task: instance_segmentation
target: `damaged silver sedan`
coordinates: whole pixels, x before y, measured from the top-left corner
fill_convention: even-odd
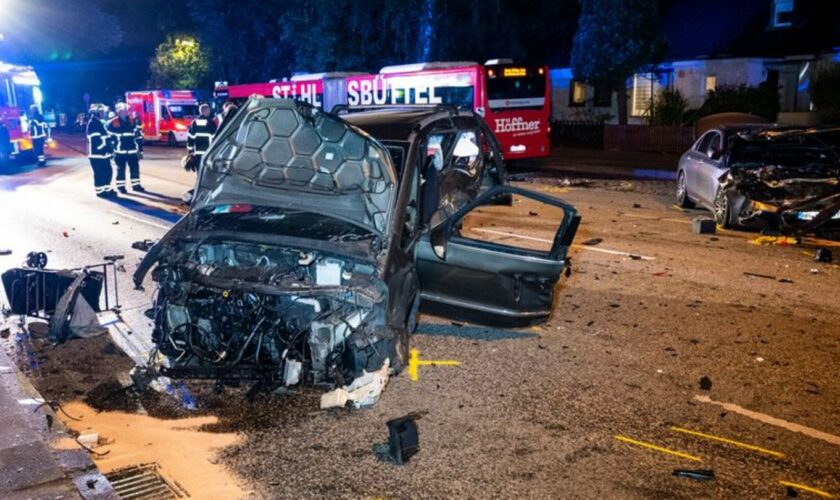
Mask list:
[[[677,203],[686,208],[698,203],[714,211],[716,223],[724,227],[745,227],[793,233],[815,232],[821,235],[837,237],[840,231],[840,129],[813,129],[755,125],[724,127],[706,132],[681,159],[678,170]]]
[[[418,251],[425,257],[414,260],[419,248],[430,248],[427,227],[419,222],[421,166],[427,151],[420,145],[433,130],[421,127],[411,136],[402,169],[396,169],[387,148],[361,130],[338,117],[290,100],[253,98],[224,129],[206,157],[200,174],[191,211],[151,249],[133,277],[138,288],[149,270],[159,287],[150,315],[154,318],[153,341],[167,360],[160,373],[175,378],[201,378],[219,381],[252,380],[269,388],[300,383],[342,385],[385,366],[398,373],[408,362],[408,340],[416,325],[424,273],[431,251]],[[507,305],[495,313],[519,315],[529,321],[544,319],[556,283],[568,266],[567,251],[580,220],[574,208],[554,199],[545,200],[563,209],[565,216],[558,224],[557,245],[549,255],[535,256],[484,245],[485,260],[513,270],[526,281],[509,300],[495,299]],[[480,205],[521,190],[499,185],[480,196],[464,197],[453,217],[442,218],[441,228]],[[452,243],[449,262],[442,254],[433,265],[461,269],[477,264],[453,260],[459,244]],[[454,289],[470,289],[470,282],[452,283]],[[473,155],[478,148],[461,147]]]

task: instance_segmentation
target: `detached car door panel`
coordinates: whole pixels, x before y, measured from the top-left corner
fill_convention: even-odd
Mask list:
[[[417,248],[416,255],[423,310],[448,317],[492,325],[521,326],[543,321],[550,315],[556,286],[560,278],[569,266],[568,251],[577,229],[580,219],[575,208],[555,198],[509,186],[500,186],[491,189],[453,215],[421,239]],[[493,205],[493,210],[508,210],[514,212],[520,207],[497,206],[493,203],[496,198],[517,195],[535,202],[535,210],[547,212],[551,209],[560,215],[542,220],[543,231],[538,237],[521,229],[500,230],[495,223],[489,223],[493,216],[486,216],[486,223],[465,229],[464,218],[478,209]],[[466,233],[488,235],[486,239],[471,237]],[[531,217],[527,210],[523,217]]]

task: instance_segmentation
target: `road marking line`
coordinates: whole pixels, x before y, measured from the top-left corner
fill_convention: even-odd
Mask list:
[[[126,218],[131,220],[145,224],[161,229],[168,231],[172,226],[161,224],[128,214],[121,211],[115,210],[109,210],[109,212]]]
[[[573,244],[572,247],[582,249],[598,252],[629,257],[632,256],[636,256],[641,258],[641,260],[655,260],[655,257],[641,255],[620,251],[583,245]],[[553,241],[547,239],[521,235],[515,233],[482,228],[473,228],[470,230],[504,236],[511,236],[515,238],[553,244]]]
[[[835,445],[840,446],[840,436],[834,435],[808,427],[764,414],[746,409],[736,404],[713,401],[710,397],[703,395],[695,395],[694,399],[700,402],[712,404],[722,407],[728,411],[742,415],[767,424],[783,428],[790,431],[804,434],[810,437],[828,442]]]
[[[786,456],[782,453],[770,450],[756,446],[741,442],[713,435],[703,433],[683,428],[673,426],[669,429],[676,432],[679,432],[699,437],[733,445],[734,446],[770,455],[779,458]]]
[[[698,457],[685,453],[661,447],[648,443],[636,440],[620,435],[615,435],[614,438],[620,441],[668,454],[693,461],[700,462],[703,460]]]
[[[780,480],[779,482],[781,485],[809,492],[825,498],[837,498],[837,497],[825,491],[821,490],[805,485],[786,481]]]

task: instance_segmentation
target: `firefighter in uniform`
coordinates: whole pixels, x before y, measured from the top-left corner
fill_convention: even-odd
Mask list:
[[[113,146],[114,158],[117,170],[116,181],[117,189],[120,193],[127,194],[127,185],[131,186],[133,192],[145,192],[140,181],[138,147],[135,122],[129,115],[128,106],[124,103],[117,103],[115,107],[117,115],[108,122],[107,129]],[[129,169],[130,183],[126,182],[126,165]]]
[[[209,104],[203,103],[199,108],[200,116],[193,120],[188,130],[187,149],[189,154],[184,158],[183,165],[186,171],[197,171],[200,169],[202,160],[204,156],[209,150],[214,136],[217,131],[217,127],[215,119],[211,115],[211,110]],[[192,198],[195,189],[190,189],[183,197],[184,201],[189,204]]]
[[[88,158],[92,168],[96,195],[103,198],[108,198],[116,195],[112,188],[111,183],[113,174],[111,163],[111,145],[108,133],[102,120],[107,108],[101,104],[93,104],[90,108],[90,118],[86,127],[86,134],[88,142]]]
[[[209,104],[203,103],[199,108],[200,116],[193,120],[188,130],[188,134],[187,145],[188,153],[194,157],[194,168],[191,170],[196,170],[200,167],[202,159],[209,149],[212,139],[216,132],[217,128],[215,120],[211,116],[211,110]]]
[[[143,159],[144,155],[144,142],[143,127],[142,122],[139,117],[139,114],[135,111],[131,112],[131,118],[135,121],[135,133],[138,149],[138,155],[139,159]]]
[[[29,126],[29,131],[33,144],[33,148],[34,152],[37,156],[38,166],[46,166],[46,159],[44,147],[47,135],[46,132],[47,127],[43,117],[37,107],[33,105],[30,109]]]

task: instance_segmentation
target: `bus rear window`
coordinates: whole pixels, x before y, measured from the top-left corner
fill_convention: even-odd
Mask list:
[[[190,104],[182,104],[176,105],[171,103],[168,107],[171,113],[173,118],[179,119],[198,116],[198,105]]]
[[[527,76],[525,77],[508,77],[488,78],[487,83],[487,89],[490,108],[494,109],[505,108],[540,107],[545,106],[546,88],[545,76]]]

